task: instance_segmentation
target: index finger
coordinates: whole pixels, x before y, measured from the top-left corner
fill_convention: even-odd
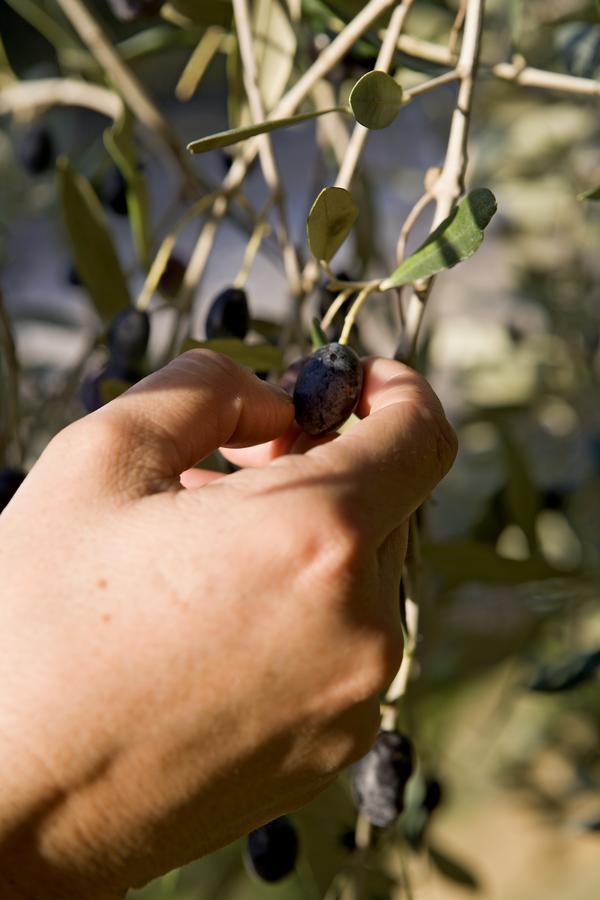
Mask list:
[[[383,540],[417,509],[450,469],[457,452],[457,438],[445,416],[441,403],[427,381],[412,369],[394,360],[375,358],[364,361],[364,385],[357,413],[362,420],[334,440],[309,449],[307,456],[318,459],[321,474],[329,472],[331,490],[338,492],[346,510],[357,526],[377,540]]]

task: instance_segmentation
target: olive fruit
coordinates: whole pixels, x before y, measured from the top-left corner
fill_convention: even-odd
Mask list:
[[[425,780],[425,787],[424,796],[422,801],[422,805],[430,814],[441,804],[443,797],[443,790],[439,781],[433,777],[427,777]]]
[[[350,347],[337,343],[330,343],[314,351],[306,360],[298,376],[293,395],[296,421],[305,432],[314,436],[323,435],[335,431],[343,424],[356,408],[361,394],[363,374],[359,357]]]
[[[126,369],[134,368],[141,363],[147,348],[150,334],[150,319],[148,313],[130,306],[116,315],[109,326],[108,337],[108,345],[111,363],[117,367]]]
[[[232,337],[242,339],[246,336],[250,323],[250,318],[246,293],[243,289],[228,287],[215,297],[208,312],[205,328],[207,339],[226,338]]]
[[[404,790],[413,770],[413,747],[408,737],[400,733],[381,731],[371,751],[355,765],[352,777],[352,788],[355,801],[359,810],[373,826],[386,827],[391,825],[404,808]]]
[[[177,295],[181,287],[187,266],[178,258],[173,256],[169,258],[159,282],[159,288],[163,293],[172,298]]]
[[[17,155],[22,166],[28,173],[34,175],[41,174],[49,168],[54,160],[55,154],[53,142],[49,132],[44,126],[33,125],[23,134],[18,144]]]
[[[108,171],[104,179],[102,187],[102,196],[104,204],[112,210],[116,215],[125,216],[128,214],[127,195],[127,185],[124,177],[121,172],[116,166],[112,166]]]
[[[282,816],[253,831],[248,835],[244,855],[244,859],[247,869],[262,880],[273,883],[279,881],[292,873],[297,861],[299,849],[299,841],[296,829],[288,817]]]
[[[111,9],[115,17],[121,21],[130,22],[157,14],[164,0],[108,0]]]
[[[0,513],[6,507],[24,480],[26,475],[22,470],[10,467],[0,468]]]

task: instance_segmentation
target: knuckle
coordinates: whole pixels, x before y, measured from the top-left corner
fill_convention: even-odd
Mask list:
[[[394,678],[401,664],[403,652],[402,642],[398,635],[383,631],[370,637],[368,649],[365,653],[362,667],[365,693],[369,696],[374,696],[379,694],[387,688]]]

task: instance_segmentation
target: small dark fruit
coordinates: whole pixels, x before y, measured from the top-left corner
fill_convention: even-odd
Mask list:
[[[250,323],[250,319],[246,291],[231,287],[224,290],[215,297],[208,313],[205,329],[207,339],[226,338],[232,337],[242,339],[246,336]]]
[[[38,175],[49,169],[55,158],[55,151],[53,142],[49,132],[44,126],[33,125],[23,134],[19,142],[17,150],[18,159],[25,170],[32,175]]]
[[[19,469],[8,467],[0,469],[0,513],[6,507],[26,477],[24,472]]]
[[[108,171],[104,179],[102,189],[103,203],[117,215],[124,216],[128,215],[127,196],[127,184],[120,170],[116,166],[112,166]]]
[[[363,374],[359,357],[350,347],[336,343],[331,343],[314,351],[306,360],[298,376],[293,395],[297,422],[306,433],[315,436],[322,435],[336,431],[348,418],[356,408],[361,394]]]
[[[439,806],[443,798],[443,790],[439,781],[433,777],[428,777],[425,781],[425,790],[422,805],[430,814]]]
[[[353,794],[358,809],[374,826],[387,827],[392,824],[404,808],[404,795],[405,787],[413,771],[413,749],[411,741],[405,735],[395,732],[380,732],[372,749],[354,768],[352,779]]]
[[[115,17],[121,21],[130,22],[157,14],[165,0],[108,0],[111,9]]]
[[[249,871],[261,879],[270,883],[279,881],[292,873],[297,861],[299,849],[299,841],[296,829],[288,817],[282,816],[248,834],[244,857],[245,864]]]
[[[178,293],[181,287],[187,266],[178,258],[173,256],[169,259],[159,282],[159,287],[162,292],[170,297],[175,297]]]
[[[129,307],[116,315],[110,325],[107,338],[111,365],[125,369],[134,368],[141,363],[147,348],[150,334],[150,319],[147,312],[139,310],[134,307]]]

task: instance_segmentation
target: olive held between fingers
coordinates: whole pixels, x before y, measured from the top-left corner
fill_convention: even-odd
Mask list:
[[[230,286],[215,297],[208,312],[205,329],[207,339],[211,340],[219,338],[236,338],[243,339],[246,335],[250,325],[250,319],[246,291]]]
[[[404,790],[413,770],[413,747],[409,738],[401,733],[381,731],[372,749],[354,768],[352,778],[352,790],[357,807],[373,826],[386,827],[391,825],[404,808]]]
[[[271,883],[279,881],[292,873],[298,859],[299,843],[297,832],[291,820],[287,816],[282,816],[251,832],[248,836],[244,855],[244,859],[247,869],[261,879]]]
[[[359,357],[350,347],[337,343],[331,343],[314,351],[307,359],[297,379],[293,396],[297,423],[307,433],[313,436],[323,435],[336,431],[348,418],[356,408],[361,395],[363,372]]]

